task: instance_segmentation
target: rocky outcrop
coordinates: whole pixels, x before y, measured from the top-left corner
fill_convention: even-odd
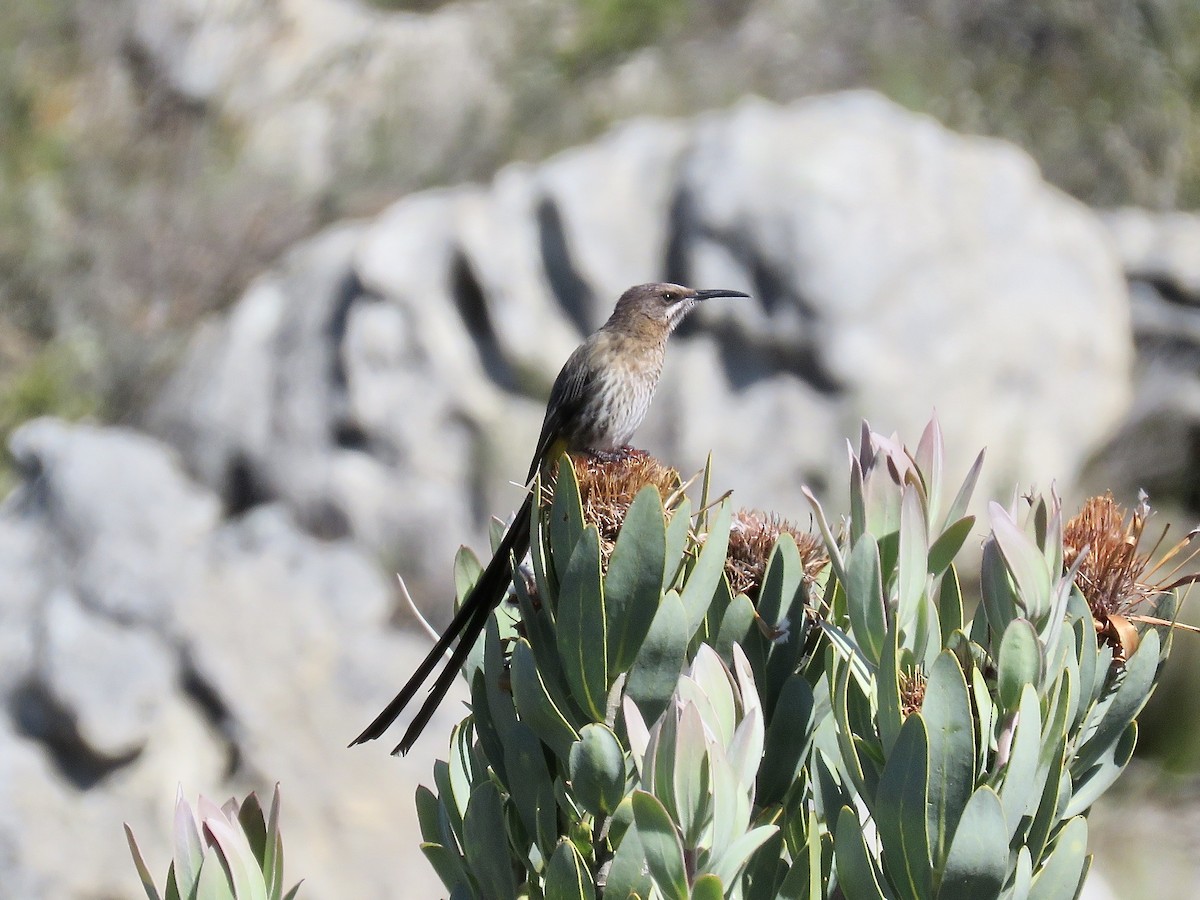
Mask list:
[[[329,188],[337,178],[402,159],[411,181],[428,180],[447,170],[449,158],[464,171],[474,169],[497,142],[509,118],[510,93],[499,86],[501,67],[512,57],[514,40],[503,10],[484,4],[451,4],[425,14],[396,14],[348,0],[239,0],[199,4],[185,0],[125,0],[126,48],[142,78],[192,104],[210,108],[241,131],[247,155],[266,171],[283,171],[298,187],[315,193]]]
[[[408,662],[425,652],[428,641],[387,628],[393,600],[387,579],[367,554],[345,541],[326,542],[301,532],[281,506],[262,505],[243,517],[221,521],[218,499],[183,475],[176,454],[151,438],[131,432],[38,420],[17,431],[11,444],[24,480],[0,510],[0,635],[5,655],[0,687],[9,716],[0,721],[0,874],[7,897],[133,896],[137,883],[118,823],[129,821],[161,879],[169,860],[170,806],[177,785],[221,796],[283,782],[287,852],[296,878],[306,877],[305,894],[318,898],[390,896],[396,873],[389,860],[419,841],[415,821],[394,813],[410,804],[413,783],[430,772],[436,741],[399,763],[382,753],[346,751],[345,744],[369,718]],[[433,872],[418,869],[404,876],[416,896],[435,895]],[[459,713],[451,704],[437,728],[446,731]]]
[[[1133,334],[1137,350],[1132,408],[1111,440],[1097,453],[1087,477],[1099,489],[1111,487],[1129,494],[1142,487],[1154,497],[1165,498],[1172,506],[1193,511],[1200,508],[1200,485],[1195,474],[1200,468],[1200,216],[1181,212],[1162,213],[1130,208],[1105,212],[1101,216],[1129,281]]]
[[[1090,453],[1117,425],[1129,400],[1132,353],[1126,287],[1101,225],[1089,211],[1042,182],[1028,156],[1001,142],[959,136],[868,93],[850,93],[780,107],[754,99],[690,122],[639,120],[539,166],[510,165],[492,183],[410,195],[373,221],[338,227],[296,249],[198,342],[160,405],[154,426],[232,508],[278,499],[315,532],[351,535],[410,577],[441,584],[456,545],[517,502],[509,480],[522,471],[551,380],[576,341],[605,318],[618,291],[630,283],[661,279],[748,289],[754,300],[710,304],[674,343],[659,398],[637,441],[683,469],[696,469],[713,450],[719,479],[745,502],[803,517],[801,483],[836,491],[843,481],[844,442],[864,415],[878,428],[914,435],[935,408],[945,427],[951,463],[964,470],[979,447],[989,447],[984,491],[1004,496],[1033,481],[1069,487]]]

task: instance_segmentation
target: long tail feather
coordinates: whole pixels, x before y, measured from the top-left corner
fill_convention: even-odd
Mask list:
[[[457,638],[458,644],[431,687],[430,691],[396,751],[407,753],[441,702],[478,637],[482,633],[489,614],[503,600],[512,578],[514,559],[519,562],[529,549],[532,492],[525,500],[488,565],[442,635],[397,695],[349,746],[353,746],[381,737],[403,711],[442,660],[447,649]]]

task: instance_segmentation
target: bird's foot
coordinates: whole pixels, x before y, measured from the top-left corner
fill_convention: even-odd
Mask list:
[[[604,464],[609,464],[628,461],[634,459],[642,458],[648,455],[645,451],[626,445],[615,449],[592,450],[587,453],[593,459]]]

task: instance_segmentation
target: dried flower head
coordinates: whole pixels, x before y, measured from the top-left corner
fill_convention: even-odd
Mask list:
[[[918,665],[913,668],[902,669],[899,673],[898,684],[902,714],[906,718],[922,708],[926,690],[927,677],[923,665]]]
[[[1069,570],[1078,563],[1075,583],[1089,604],[1098,634],[1114,650],[1114,663],[1123,663],[1137,648],[1141,637],[1133,622],[1157,622],[1152,615],[1159,597],[1176,587],[1195,580],[1195,576],[1175,578],[1181,568],[1195,557],[1195,552],[1189,554],[1169,572],[1164,571],[1166,566],[1196,535],[1194,530],[1168,550],[1158,562],[1150,565],[1166,533],[1166,529],[1150,549],[1143,550],[1141,546],[1145,528],[1152,511],[1143,492],[1136,507],[1127,513],[1108,492],[1087,500],[1078,514],[1068,521],[1063,532],[1064,564]]]
[[[606,565],[629,507],[637,493],[648,484],[656,487],[665,505],[677,496],[682,486],[682,480],[678,471],[665,465],[644,451],[628,448],[612,453],[575,455],[571,457],[581,497],[584,522],[597,526],[601,540],[602,561]]]
[[[768,559],[780,535],[786,533],[792,536],[799,551],[806,579],[814,579],[826,566],[828,558],[824,545],[819,536],[801,530],[776,514],[743,508],[734,514],[731,526],[725,571],[733,594],[744,593],[752,599],[756,598],[762,584]]]

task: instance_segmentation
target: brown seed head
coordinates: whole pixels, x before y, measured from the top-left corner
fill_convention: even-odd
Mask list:
[[[640,450],[627,449],[614,453],[601,455],[573,454],[571,459],[579,487],[585,523],[597,525],[601,540],[602,562],[606,566],[616,541],[622,522],[636,494],[646,485],[654,485],[665,503],[683,485],[678,470],[664,465],[648,453]]]
[[[1178,586],[1196,580],[1194,575],[1175,580],[1175,575],[1195,557],[1190,554],[1170,572],[1164,572],[1165,564],[1179,553],[1196,534],[1190,534],[1170,548],[1156,564],[1150,564],[1166,532],[1148,550],[1141,547],[1145,527],[1152,511],[1143,494],[1136,508],[1127,513],[1108,493],[1087,500],[1078,514],[1066,523],[1063,534],[1064,564],[1069,571],[1087,549],[1075,577],[1075,584],[1089,604],[1099,638],[1114,649],[1114,664],[1123,663],[1139,646],[1140,634],[1134,622],[1147,622],[1146,612],[1153,613],[1156,599]]]
[[[918,711],[922,708],[924,698],[926,690],[927,679],[923,666],[918,665],[914,668],[900,670],[899,675],[899,690],[902,713],[905,718]]]
[[[1138,547],[1145,524],[1145,515],[1136,510],[1127,516],[1125,511],[1114,499],[1111,493],[1088,498],[1078,514],[1068,521],[1063,531],[1064,563],[1069,570],[1086,547],[1089,551],[1081,564],[1075,581],[1098,621],[1106,621],[1109,616],[1123,612],[1141,603],[1154,592],[1153,588],[1138,581],[1148,562],[1148,556],[1138,554]]]
[[[735,513],[732,521],[726,565],[726,572],[733,595],[744,593],[752,599],[756,598],[761,587],[768,559],[780,535],[786,533],[792,536],[800,553],[806,578],[813,579],[823,570],[829,559],[821,539],[812,533],[800,530],[791,523],[775,514],[751,509],[742,509]]]

